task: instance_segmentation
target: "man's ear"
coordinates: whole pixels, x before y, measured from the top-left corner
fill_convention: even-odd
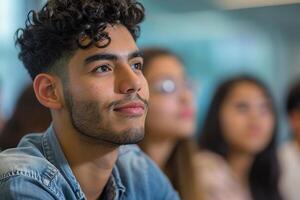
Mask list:
[[[46,107],[50,109],[61,109],[63,106],[63,100],[61,96],[60,95],[59,80],[58,78],[48,74],[42,73],[36,76],[33,83],[33,86],[35,94],[39,102]]]

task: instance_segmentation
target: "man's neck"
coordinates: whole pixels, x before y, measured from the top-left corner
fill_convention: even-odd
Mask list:
[[[108,180],[111,175],[112,171],[118,156],[118,146],[112,145],[95,143],[95,141],[89,141],[89,137],[84,140],[76,130],[71,127],[63,126],[54,122],[53,125],[57,135],[59,141],[65,156],[76,179],[79,183],[81,188],[85,194],[88,199],[97,199],[101,194]]]

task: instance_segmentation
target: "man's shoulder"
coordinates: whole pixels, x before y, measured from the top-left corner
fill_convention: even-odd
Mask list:
[[[55,199],[62,196],[61,188],[56,187],[57,183],[60,178],[58,169],[56,168],[41,155],[43,154],[37,155],[39,154],[29,147],[19,147],[14,149],[9,149],[1,153],[0,154],[0,193],[2,193],[4,199],[26,199],[30,198],[35,199]]]
[[[0,182],[7,180],[14,177],[21,176],[25,178],[33,179],[47,185],[56,175],[58,171],[45,157],[43,153],[42,144],[42,135],[32,134],[34,135],[29,135],[23,138],[19,144],[17,148],[8,149],[0,153]]]
[[[5,151],[0,153],[0,182],[16,176],[22,176],[27,177],[31,179],[34,179],[43,183],[48,184],[51,180],[58,172],[58,171],[50,162],[46,160],[42,153],[32,147],[16,147],[18,148],[9,149]]]

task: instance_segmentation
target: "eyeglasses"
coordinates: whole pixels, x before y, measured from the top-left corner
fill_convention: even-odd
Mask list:
[[[151,86],[150,86],[153,91],[158,93],[165,94],[173,94],[179,91],[179,90],[183,90],[194,91],[193,85],[191,81],[187,80],[186,80],[183,82],[177,82],[171,79],[166,79],[159,81],[155,83]]]

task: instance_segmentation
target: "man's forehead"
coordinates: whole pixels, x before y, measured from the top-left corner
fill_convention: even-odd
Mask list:
[[[111,54],[116,55],[119,57],[127,57],[133,53],[134,52],[138,51],[138,48],[135,41],[130,33],[127,29],[127,28],[122,25],[110,25],[104,30],[107,32],[110,39],[110,43],[105,47],[100,48],[93,44],[90,48],[86,49],[79,49],[83,55],[87,56],[88,55],[97,53],[102,54]],[[101,42],[100,44],[97,46],[101,46]],[[104,43],[106,42],[105,40]]]
[[[136,43],[128,29],[122,25],[113,25],[115,26],[110,26],[104,31],[107,31],[108,35],[111,40],[110,43],[104,50],[111,49],[122,49],[126,50],[127,49],[131,49],[131,51],[135,49],[136,50],[137,48]]]

